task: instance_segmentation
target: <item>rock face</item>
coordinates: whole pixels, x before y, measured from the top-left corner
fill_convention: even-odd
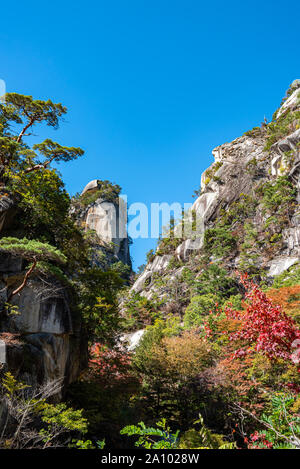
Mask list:
[[[1,304],[0,325],[1,357],[5,356],[7,368],[20,379],[30,384],[34,384],[60,378],[65,386],[75,380],[81,371],[87,364],[87,341],[81,326],[81,319],[73,306],[68,287],[51,274],[42,274],[35,270],[26,286],[9,301],[14,308],[8,312],[4,306],[11,294],[21,283],[28,267],[23,259],[0,250],[0,300]],[[105,200],[97,197],[92,203],[77,210],[76,214],[78,223],[87,231],[92,230],[96,234],[91,241],[95,264],[99,264],[100,253],[109,265],[120,260],[131,267],[127,231],[127,211],[122,199]],[[15,212],[15,203],[9,196],[3,195],[0,200],[0,234],[9,232],[9,226]],[[98,188],[98,180],[93,180],[85,187],[83,194],[93,194]]]
[[[15,204],[11,197],[7,195],[2,195],[0,201],[0,232],[5,230],[9,223],[12,219],[16,210]]]
[[[112,200],[107,200],[99,194],[99,198],[95,200],[87,206],[77,212],[76,216],[80,224],[84,226],[86,231],[91,230],[95,231],[99,240],[98,247],[96,242],[94,246],[96,250],[105,248],[105,254],[110,258],[109,263],[121,261],[131,267],[131,262],[129,248],[129,240],[127,234],[127,207],[125,202],[121,197],[117,197]],[[91,180],[85,187],[81,194],[82,196],[86,194],[94,194],[99,188],[99,180]],[[112,255],[109,256],[107,246]]]
[[[287,97],[275,115],[273,122],[269,126],[265,123],[231,142],[219,146],[212,151],[215,161],[201,176],[201,194],[194,203],[192,209],[202,221],[202,230],[198,234],[198,244],[187,235],[179,244],[173,252],[162,253],[162,249],[158,248],[159,254],[147,264],[145,270],[137,279],[131,290],[149,298],[158,294],[157,282],[152,281],[154,272],[169,285],[172,278],[176,278],[184,266],[193,264],[195,256],[201,256],[204,248],[204,234],[207,229],[217,227],[220,217],[226,217],[243,201],[251,198],[252,202],[244,215],[244,224],[250,224],[256,234],[256,239],[251,242],[256,251],[252,259],[248,258],[249,265],[262,270],[267,277],[272,278],[300,261],[300,219],[297,214],[296,206],[300,199],[300,80],[295,80],[288,91]],[[290,213],[272,213],[265,208],[268,204],[268,191],[263,192],[265,185],[275,185],[283,175],[295,191]],[[222,261],[229,272],[242,268],[242,258],[248,255],[243,245],[246,234],[244,227],[233,219],[228,231],[235,236],[236,246],[225,259],[224,255],[217,259],[212,255],[209,262]],[[168,264],[172,258],[181,265],[170,268]]]
[[[6,344],[6,359],[8,368],[26,382],[33,384],[55,379],[62,379],[64,384],[68,384],[77,377],[87,358],[85,339],[81,334],[80,323],[70,310],[68,294],[64,286],[59,283],[55,278],[39,276],[35,275],[18,295],[14,296],[11,302],[16,309],[12,314],[2,313],[0,324],[1,340]],[[2,302],[6,301],[10,292],[17,286],[24,275],[24,262],[21,258],[2,253],[0,257],[0,281]]]

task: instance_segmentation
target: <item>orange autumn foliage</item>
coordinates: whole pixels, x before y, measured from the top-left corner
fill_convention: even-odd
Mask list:
[[[285,312],[295,320],[295,321],[300,322],[300,285],[293,286],[288,286],[282,287],[278,289],[270,289],[267,293],[268,297],[275,303],[281,306]]]

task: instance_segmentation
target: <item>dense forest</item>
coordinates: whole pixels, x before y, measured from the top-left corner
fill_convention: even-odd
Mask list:
[[[101,449],[106,448],[217,449],[273,449],[300,448],[300,327],[300,235],[299,231],[300,105],[300,81],[295,79],[270,123],[265,121],[239,138],[214,150],[215,162],[204,172],[192,211],[175,222],[171,218],[166,237],[159,238],[156,250],[148,253],[146,265],[135,275],[128,254],[130,242],[103,239],[90,220],[106,202],[120,213],[120,185],[100,179],[72,198],[67,192],[58,169],[60,162],[69,162],[85,156],[81,148],[64,146],[49,139],[35,144],[37,126],[58,128],[68,110],[62,105],[9,92],[0,108],[0,280],[1,286],[0,337],[6,358],[0,368],[0,449],[56,448]],[[176,236],[176,226],[185,224],[196,212],[204,219],[204,232]],[[135,333],[139,338],[134,347],[129,344]],[[197,249],[191,249],[191,242],[201,240]]]

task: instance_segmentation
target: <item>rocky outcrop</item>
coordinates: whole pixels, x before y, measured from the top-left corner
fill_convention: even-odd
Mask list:
[[[61,379],[64,384],[68,384],[76,378],[87,360],[86,342],[82,333],[79,320],[70,308],[70,300],[66,287],[53,277],[35,275],[21,292],[13,297],[11,301],[13,308],[8,311],[4,305],[11,291],[20,284],[20,280],[24,277],[24,262],[22,258],[1,253],[0,260],[0,279],[2,303],[0,325],[0,338],[6,346],[6,360],[8,368],[21,379],[28,383],[33,384],[55,379]]]
[[[297,80],[294,80],[290,87],[288,94],[290,95],[285,100],[282,105],[276,113],[275,116],[277,119],[280,117],[289,109],[291,110],[296,109],[299,104],[299,97],[300,79],[295,79]]]
[[[23,289],[11,298],[11,293],[21,284],[28,269],[28,263],[22,258],[0,250],[0,325],[1,357],[5,356],[6,366],[20,379],[30,384],[34,384],[60,378],[65,386],[75,380],[87,363],[87,341],[82,330],[81,319],[76,311],[69,284],[53,274],[47,274],[36,269]],[[92,262],[101,267],[104,258],[105,267],[119,261],[131,266],[127,233],[127,212],[125,202],[110,189],[120,188],[104,180],[109,197],[105,197],[105,192],[98,197],[99,181],[94,179],[83,189],[82,196],[88,196],[88,203],[78,203],[76,207],[72,207],[71,212],[75,217],[78,224],[87,232],[94,233],[89,239],[92,252]],[[3,192],[0,202],[0,233],[9,234],[9,228],[17,207],[10,195]]]
[[[86,206],[78,208],[73,207],[73,211],[79,224],[87,231],[92,229],[97,235],[99,241],[94,243],[95,252],[98,248],[108,259],[108,263],[112,263],[117,261],[121,261],[131,267],[131,261],[129,249],[130,242],[127,233],[127,207],[125,201],[120,197],[115,197],[110,200],[105,199],[99,190],[100,185],[99,180],[91,180],[85,187],[80,196],[91,194],[95,194],[99,191],[99,197]]]
[[[16,205],[13,199],[10,195],[3,193],[5,194],[0,194],[0,232],[1,232],[8,228],[16,212]]]
[[[272,222],[273,213],[267,213],[258,194],[264,184],[273,184],[281,176],[286,176],[296,190],[295,201],[300,202],[300,141],[299,116],[290,113],[299,112],[300,104],[300,80],[294,80],[281,107],[275,114],[275,119],[280,119],[280,125],[276,126],[265,123],[231,142],[219,146],[212,151],[215,162],[201,175],[201,193],[191,208],[202,221],[202,227],[192,239],[188,235],[177,247],[173,253],[168,252],[168,264],[172,257],[181,265],[171,269],[171,277],[175,278],[184,265],[193,264],[193,257],[203,251],[204,234],[207,229],[217,226],[218,220],[232,209],[234,203],[238,203],[245,197],[251,197],[255,202],[255,209],[249,209],[249,213],[244,215],[245,223],[250,224],[257,233],[257,250],[254,264],[261,268],[267,277],[272,278],[300,261],[300,222],[295,205],[294,214],[287,216],[284,224]],[[154,292],[157,297],[157,282],[152,282],[153,272],[157,272],[169,284],[170,270],[166,268],[165,256],[161,256],[161,249],[158,249],[159,253],[146,267],[144,271],[137,279],[131,290],[150,298]],[[243,227],[239,227],[233,220],[231,228],[236,238],[237,247],[232,251],[225,261],[222,257],[217,259],[212,256],[208,262],[222,261],[230,272],[241,267],[241,261],[243,238]],[[276,139],[278,133],[278,139],[270,146],[269,141]],[[268,237],[272,240],[269,244],[264,240]],[[267,221],[270,228],[264,228]],[[157,270],[154,266],[161,266]],[[280,138],[281,131],[284,135]],[[277,243],[273,239],[279,239]]]
[[[148,263],[144,271],[138,278],[131,289],[137,293],[143,292],[145,284],[146,281],[150,285],[153,274],[158,273],[162,273],[166,270],[171,259],[173,255],[166,255],[162,256],[156,256],[152,262]]]

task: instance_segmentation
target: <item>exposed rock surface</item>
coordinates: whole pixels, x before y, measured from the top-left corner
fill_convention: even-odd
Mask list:
[[[16,209],[15,203],[10,195],[2,195],[0,201],[0,232],[5,230],[14,216]]]
[[[239,203],[243,197],[251,197],[256,203],[256,208],[245,215],[245,223],[250,223],[257,234],[253,246],[257,251],[253,265],[262,271],[270,279],[300,261],[300,221],[297,208],[300,198],[300,125],[299,121],[300,97],[300,80],[294,80],[282,105],[274,115],[276,119],[280,118],[281,129],[277,130],[276,121],[269,125],[265,123],[231,142],[219,146],[212,151],[215,161],[201,176],[201,193],[194,203],[192,209],[202,221],[202,229],[198,233],[198,239],[186,237],[174,251],[162,256],[160,248],[154,259],[148,263],[144,271],[137,279],[131,290],[149,298],[158,294],[157,282],[152,281],[154,271],[169,284],[171,278],[177,278],[184,266],[193,264],[193,256],[202,255],[205,231],[216,226],[221,215],[228,213],[232,208],[234,203]],[[258,196],[259,190],[265,184],[275,184],[280,176],[286,176],[296,191],[292,214],[287,215],[283,224],[281,214],[280,223],[271,220],[277,213],[269,213],[262,204],[262,195]],[[222,261],[229,272],[241,268],[242,245],[244,238],[243,228],[233,221],[232,232],[236,238],[237,246],[226,258],[210,258],[209,263]],[[168,265],[172,257],[180,264],[170,269]],[[277,139],[272,145],[268,145],[269,138]],[[268,198],[267,192],[263,197]],[[283,135],[280,139],[280,131]]]
[[[6,345],[6,358],[8,368],[25,381],[33,384],[55,379],[62,379],[65,385],[77,377],[87,357],[85,340],[81,333],[80,323],[70,310],[68,294],[64,286],[55,279],[50,277],[45,278],[36,276],[30,280],[25,288],[18,295],[14,296],[11,303],[17,308],[12,314],[5,314],[5,310],[2,310],[0,325],[0,337]],[[0,259],[0,278],[2,305],[7,299],[11,291],[19,284],[25,273],[24,268],[24,262],[22,258],[2,253]]]
[[[41,274],[37,271],[31,277],[24,289],[14,296],[10,302],[14,308],[11,315],[4,306],[11,294],[22,282],[28,265],[22,257],[14,256],[0,250],[0,300],[1,304],[0,327],[0,341],[5,350],[7,367],[20,379],[31,384],[40,383],[48,380],[61,379],[65,385],[75,380],[87,362],[87,342],[81,327],[81,320],[78,316],[78,312],[73,311],[69,290],[66,285],[52,275]],[[109,201],[99,198],[77,213],[78,222],[86,231],[93,230],[96,234],[91,243],[97,265],[101,252],[109,264],[120,260],[131,267],[128,241],[126,229],[127,217],[126,206],[121,199],[114,201]],[[7,195],[2,195],[0,202],[0,235],[9,233],[9,227],[16,209],[14,201]],[[93,180],[85,188],[82,194],[91,193],[98,189],[98,180]]]
[[[146,329],[142,329],[136,331],[132,333],[124,334],[124,335],[120,337],[120,341],[123,347],[125,347],[127,351],[132,351],[139,345],[140,341],[144,334],[145,330]]]
[[[129,248],[129,240],[127,234],[127,208],[126,204],[122,198],[118,197],[111,201],[100,196],[99,198],[77,212],[76,217],[80,225],[84,226],[86,231],[91,230],[95,231],[99,239],[99,243],[94,245],[95,249],[105,249],[105,254],[110,257],[110,264],[119,260],[131,267],[131,262]],[[88,193],[92,194],[96,192],[98,188],[98,180],[92,180],[86,185],[81,194],[84,195]],[[108,251],[111,251],[111,257]],[[76,208],[72,210],[76,212]]]

